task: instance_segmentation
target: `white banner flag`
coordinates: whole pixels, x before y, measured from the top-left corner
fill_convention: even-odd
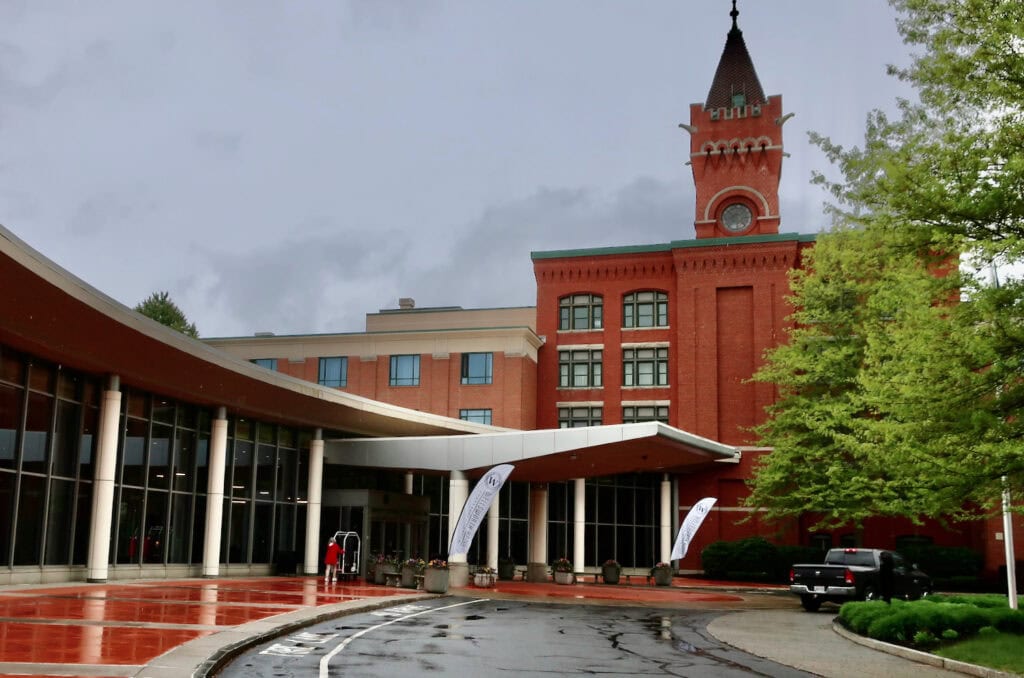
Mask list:
[[[476,533],[493,500],[514,468],[512,464],[502,464],[492,468],[479,480],[467,500],[463,508],[454,531],[448,555],[449,560],[458,555],[464,555],[468,553],[473,537]]]
[[[670,560],[677,560],[685,557],[690,543],[694,535],[715,503],[718,499],[709,497],[701,500],[692,507],[683,522],[674,544]]]

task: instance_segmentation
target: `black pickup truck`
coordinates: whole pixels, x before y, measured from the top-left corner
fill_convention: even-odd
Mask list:
[[[841,603],[853,600],[874,600],[880,597],[881,589],[879,585],[882,553],[889,553],[893,559],[892,598],[917,599],[931,593],[931,581],[927,574],[917,569],[916,565],[910,565],[896,552],[877,549],[849,548],[836,548],[828,551],[822,564],[798,564],[793,566],[790,572],[790,592],[800,596],[802,606],[809,611],[817,611],[823,602]]]

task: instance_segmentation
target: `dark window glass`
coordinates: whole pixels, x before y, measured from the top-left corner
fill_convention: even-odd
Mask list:
[[[460,409],[460,418],[461,420],[490,425],[492,422],[492,409]]]
[[[257,464],[256,487],[256,500],[269,500],[274,498],[274,486],[277,467],[276,462],[276,449],[273,445],[260,444],[257,448],[256,458]]]
[[[493,379],[493,353],[466,353],[462,354],[461,365],[461,384],[491,384]]]
[[[145,444],[148,426],[146,421],[128,418],[124,443],[122,473],[122,481],[124,485],[140,486],[144,485],[145,459]]]
[[[274,524],[276,533],[274,544],[275,551],[296,551],[295,526],[296,513],[294,504],[278,504],[275,506],[276,514]]]
[[[39,565],[43,531],[43,518],[45,514],[45,494],[46,478],[22,473],[21,480],[16,528],[14,556],[14,565]]]
[[[148,419],[148,396],[144,393],[139,392],[128,389],[123,389],[122,394],[122,401],[125,403],[124,410],[129,416],[141,419]]]
[[[262,359],[253,359],[249,361],[258,366],[268,369],[272,371],[277,371],[277,358],[264,358]]]
[[[116,563],[141,563],[143,532],[143,511],[144,493],[141,489],[131,488],[122,488],[119,497],[117,524],[117,544]]]
[[[156,422],[174,425],[175,421],[175,404],[171,401],[155,397],[152,412],[152,419]]]
[[[277,484],[275,498],[279,501],[283,501],[292,502],[296,500],[296,490],[295,486],[297,469],[297,452],[294,450],[284,449],[280,449],[278,453],[278,460],[277,464],[278,472]]]
[[[323,357],[319,359],[319,368],[318,383],[325,386],[332,387],[343,387],[347,386],[347,357]]]
[[[395,355],[390,357],[390,373],[389,386],[418,386],[420,383],[420,355]]]
[[[170,488],[171,476],[171,445],[173,430],[171,426],[153,423],[149,448],[149,487],[164,490]]]
[[[92,482],[79,482],[78,487],[78,492],[74,525],[74,535],[72,563],[76,565],[87,565],[92,508]]]
[[[233,499],[231,505],[229,527],[229,537],[226,541],[228,548],[228,554],[227,563],[249,563],[249,520],[251,505],[248,501]]]
[[[669,419],[669,407],[666,405],[646,405],[642,406],[623,406],[623,423],[634,423],[652,421],[656,421],[664,423],[668,423]]]
[[[178,403],[177,408],[177,424],[178,428],[183,428],[195,430],[197,425],[197,411],[195,407],[191,405],[182,403]]]
[[[22,471],[44,474],[48,472],[49,449],[51,420],[54,401],[53,397],[39,393],[31,392],[28,397],[28,410],[24,435]]]
[[[232,474],[225,474],[226,479],[230,477],[231,486],[226,495],[237,498],[250,498],[253,492],[252,483],[253,444],[249,442],[237,441],[234,448]]]
[[[274,535],[273,519],[274,515],[274,504],[256,501],[254,509],[255,517],[252,541],[252,563],[267,563],[271,562],[272,539]]]
[[[308,448],[304,448],[299,451],[297,473],[296,496],[298,500],[303,501],[308,500],[309,453]]]
[[[22,406],[23,391],[0,383],[0,469],[16,469],[16,455],[17,433],[20,426],[20,418]]]
[[[4,516],[0,521],[0,567],[7,567],[10,562],[10,553],[11,531],[13,524],[13,515],[16,474],[10,472],[0,471],[0,516]]]
[[[53,449],[54,455],[53,471],[54,475],[74,478],[78,463],[78,455],[80,406],[76,403],[57,400],[57,419],[56,423]]]
[[[195,490],[197,493],[204,494],[208,492],[209,471],[208,460],[209,444],[210,440],[208,432],[199,431],[196,447],[196,480]]]
[[[195,501],[195,511],[193,512],[192,535],[192,547],[190,561],[194,564],[203,563],[203,552],[205,536],[206,507],[207,503],[206,495],[197,495]]]
[[[166,546],[166,531],[169,494],[163,491],[151,491],[147,494],[146,508],[145,531],[143,547],[143,561],[149,563],[164,563],[164,550]]]
[[[39,359],[34,359],[29,372],[29,385],[30,389],[43,392],[51,395],[55,393],[55,371],[53,365]]]
[[[85,404],[83,415],[79,452],[79,477],[86,480],[94,479],[93,460],[95,458],[98,430],[99,412],[98,408]]]
[[[20,353],[2,346],[0,346],[0,380],[5,381],[18,386],[24,386],[25,378],[25,359]]]
[[[259,423],[257,426],[257,442],[272,445],[276,443],[276,428],[274,425],[265,423]]]
[[[174,453],[173,468],[174,476],[173,489],[179,491],[192,492],[195,475],[196,445],[196,432],[179,429],[174,442]],[[205,486],[200,490],[205,491]]]
[[[74,481],[53,479],[50,485],[50,494],[47,507],[47,516],[46,547],[44,557],[44,563],[48,565],[65,565],[69,563],[72,537],[71,526],[73,525]]]
[[[190,542],[191,513],[192,495],[181,493],[171,493],[171,508],[169,530],[167,537],[167,563],[189,563],[189,557],[188,551]]]

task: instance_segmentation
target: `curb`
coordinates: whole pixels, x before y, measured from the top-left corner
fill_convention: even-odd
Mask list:
[[[835,632],[848,640],[877,651],[883,652],[919,663],[933,666],[947,670],[981,678],[1019,678],[1019,674],[1004,672],[999,670],[941,657],[933,654],[865,637],[852,632],[841,625],[837,621],[833,621],[832,627]]]
[[[200,678],[210,676],[245,650],[264,642],[306,627],[346,615],[370,611],[399,604],[442,597],[430,594],[413,594],[400,596],[344,602],[326,606],[291,611],[270,618],[253,621],[189,641],[152,660],[133,675],[137,678],[179,678],[184,675]]]

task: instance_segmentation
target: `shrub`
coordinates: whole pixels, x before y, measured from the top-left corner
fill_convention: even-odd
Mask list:
[[[932,647],[938,644],[938,639],[929,631],[926,630],[920,631],[914,634],[913,643],[916,647],[925,648]]]
[[[957,640],[959,638],[959,634],[956,630],[952,629],[947,629],[942,632],[941,637],[943,641],[949,642]]]
[[[710,544],[701,553],[702,566],[707,576],[713,578],[731,578],[766,581],[777,577],[777,547],[761,537],[752,537],[732,542],[721,541]]]

